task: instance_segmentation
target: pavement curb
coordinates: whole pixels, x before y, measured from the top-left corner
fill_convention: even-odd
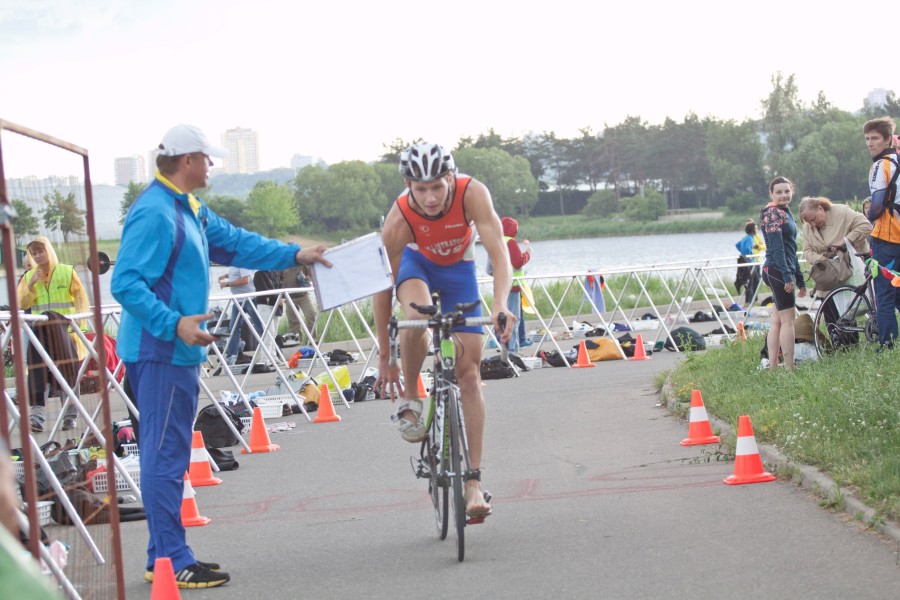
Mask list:
[[[792,482],[819,497],[834,496],[839,487],[834,480],[814,467],[793,461],[779,451],[776,447],[769,444],[756,442],[762,459],[781,480],[790,478]],[[865,504],[854,495],[851,490],[841,487],[840,491],[844,499],[844,506],[840,509],[829,509],[830,512],[846,514],[850,519],[856,520],[861,516],[861,524],[889,538],[900,547],[900,524],[886,520],[882,523],[873,525],[872,520],[876,515],[875,510]],[[660,392],[660,399],[671,413],[677,415],[676,396],[667,377]],[[708,413],[709,422],[720,430],[720,436],[727,436],[733,440],[736,439],[735,429],[728,423]],[[799,471],[800,477],[795,476]]]

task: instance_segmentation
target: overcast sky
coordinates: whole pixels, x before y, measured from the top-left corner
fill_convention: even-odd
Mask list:
[[[182,121],[200,126],[216,145],[225,129],[242,126],[259,132],[262,169],[288,166],[294,153],[320,156],[330,163],[346,160],[374,160],[392,139],[426,138],[452,147],[461,136],[476,136],[491,127],[504,136],[549,130],[568,138],[587,125],[597,130],[635,114],[656,125],[669,116],[679,121],[690,112],[727,119],[757,118],[775,72],[796,75],[802,101],[813,101],[821,89],[837,107],[855,111],[872,88],[900,89],[889,55],[896,47],[887,24],[876,43],[871,12],[855,7],[830,12],[825,3],[759,2],[623,2],[464,0],[417,2],[234,0],[2,0],[0,10],[0,117],[89,149],[93,182],[112,183],[114,157],[148,153],[170,126]],[[6,176],[80,173],[78,161],[62,162],[4,134]]]

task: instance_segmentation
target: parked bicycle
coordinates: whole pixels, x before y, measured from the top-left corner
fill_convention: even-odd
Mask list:
[[[428,488],[434,508],[437,531],[441,540],[446,539],[449,527],[449,517],[452,508],[454,527],[456,531],[458,560],[463,562],[465,552],[464,531],[467,524],[481,523],[485,518],[467,519],[464,492],[465,481],[480,478],[480,473],[471,467],[460,393],[456,377],[456,345],[452,333],[454,327],[470,325],[491,325],[491,317],[463,317],[478,304],[477,302],[457,304],[452,312],[440,313],[437,304],[428,306],[410,305],[420,313],[430,317],[426,320],[398,320],[393,316],[389,323],[391,364],[395,366],[398,356],[397,333],[399,329],[426,328],[431,329],[434,359],[433,381],[425,421],[427,434],[420,448],[419,458],[411,457],[410,461],[416,477],[428,480]],[[505,315],[500,314],[501,327],[505,327]],[[490,494],[484,490],[485,501],[490,502]],[[417,382],[405,382],[414,386]]]
[[[863,283],[857,286],[845,285],[835,288],[823,299],[814,322],[814,342],[819,356],[833,353],[839,350],[865,346],[878,343],[874,286],[869,253],[854,253],[859,257],[866,260],[865,277]]]

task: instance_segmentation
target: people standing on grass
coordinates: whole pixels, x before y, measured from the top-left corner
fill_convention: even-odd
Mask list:
[[[510,261],[512,268],[512,274],[513,280],[507,304],[510,311],[518,317],[522,324],[522,279],[524,275],[524,267],[529,261],[531,257],[530,249],[522,251],[516,238],[518,231],[518,221],[511,217],[502,217],[501,222],[503,233],[503,239],[507,246]],[[507,345],[508,351],[513,352],[518,352],[521,342],[519,329],[517,326],[517,331],[512,335]]]
[[[794,349],[796,308],[795,289],[797,297],[804,298],[807,291],[797,255],[797,226],[789,207],[794,191],[793,183],[783,175],[771,180],[768,185],[770,202],[761,210],[760,221],[766,245],[766,253],[762,278],[763,282],[772,289],[775,307],[767,337],[767,348],[770,361],[770,369],[777,369],[779,352],[786,368],[794,368]]]
[[[867,149],[873,161],[868,178],[871,200],[867,216],[873,227],[871,245],[873,258],[879,265],[888,266],[893,262],[895,270],[900,263],[900,219],[898,215],[896,183],[891,185],[896,173],[898,156],[894,141],[895,122],[889,117],[881,117],[866,122],[863,129]],[[876,317],[879,341],[883,347],[893,348],[894,342],[898,335],[898,328],[895,311],[900,307],[900,290],[884,277],[875,277],[874,282],[876,301]]]
[[[765,251],[766,247],[763,237],[759,232],[755,223],[752,219],[748,219],[744,227],[745,236],[735,244],[741,256],[752,266],[740,268],[744,270],[743,277],[739,277],[745,287],[744,295],[748,308],[756,294],[761,280],[761,271],[760,266],[763,259],[758,255]]]

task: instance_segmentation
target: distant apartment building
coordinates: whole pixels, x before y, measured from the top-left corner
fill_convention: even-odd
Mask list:
[[[307,166],[314,165],[320,166],[324,168],[327,167],[327,163],[320,157],[303,155],[299,154],[294,154],[291,161],[291,167],[296,172],[298,172]]]
[[[143,157],[138,154],[133,156],[116,158],[114,167],[115,171],[115,185],[123,186],[127,187],[130,182],[143,183],[147,182],[145,162]]]
[[[156,170],[156,160],[159,154],[159,148],[153,148],[148,153],[147,176],[147,181],[150,182],[154,181]]]
[[[234,128],[226,131],[221,137],[223,147],[228,151],[228,155],[222,162],[224,173],[234,173],[251,174],[259,171],[259,151],[258,134],[254,130],[239,128]]]
[[[879,108],[883,107],[887,104],[888,94],[893,92],[889,90],[881,88],[875,88],[869,92],[864,100],[864,106],[868,106],[874,108],[878,107]]]

